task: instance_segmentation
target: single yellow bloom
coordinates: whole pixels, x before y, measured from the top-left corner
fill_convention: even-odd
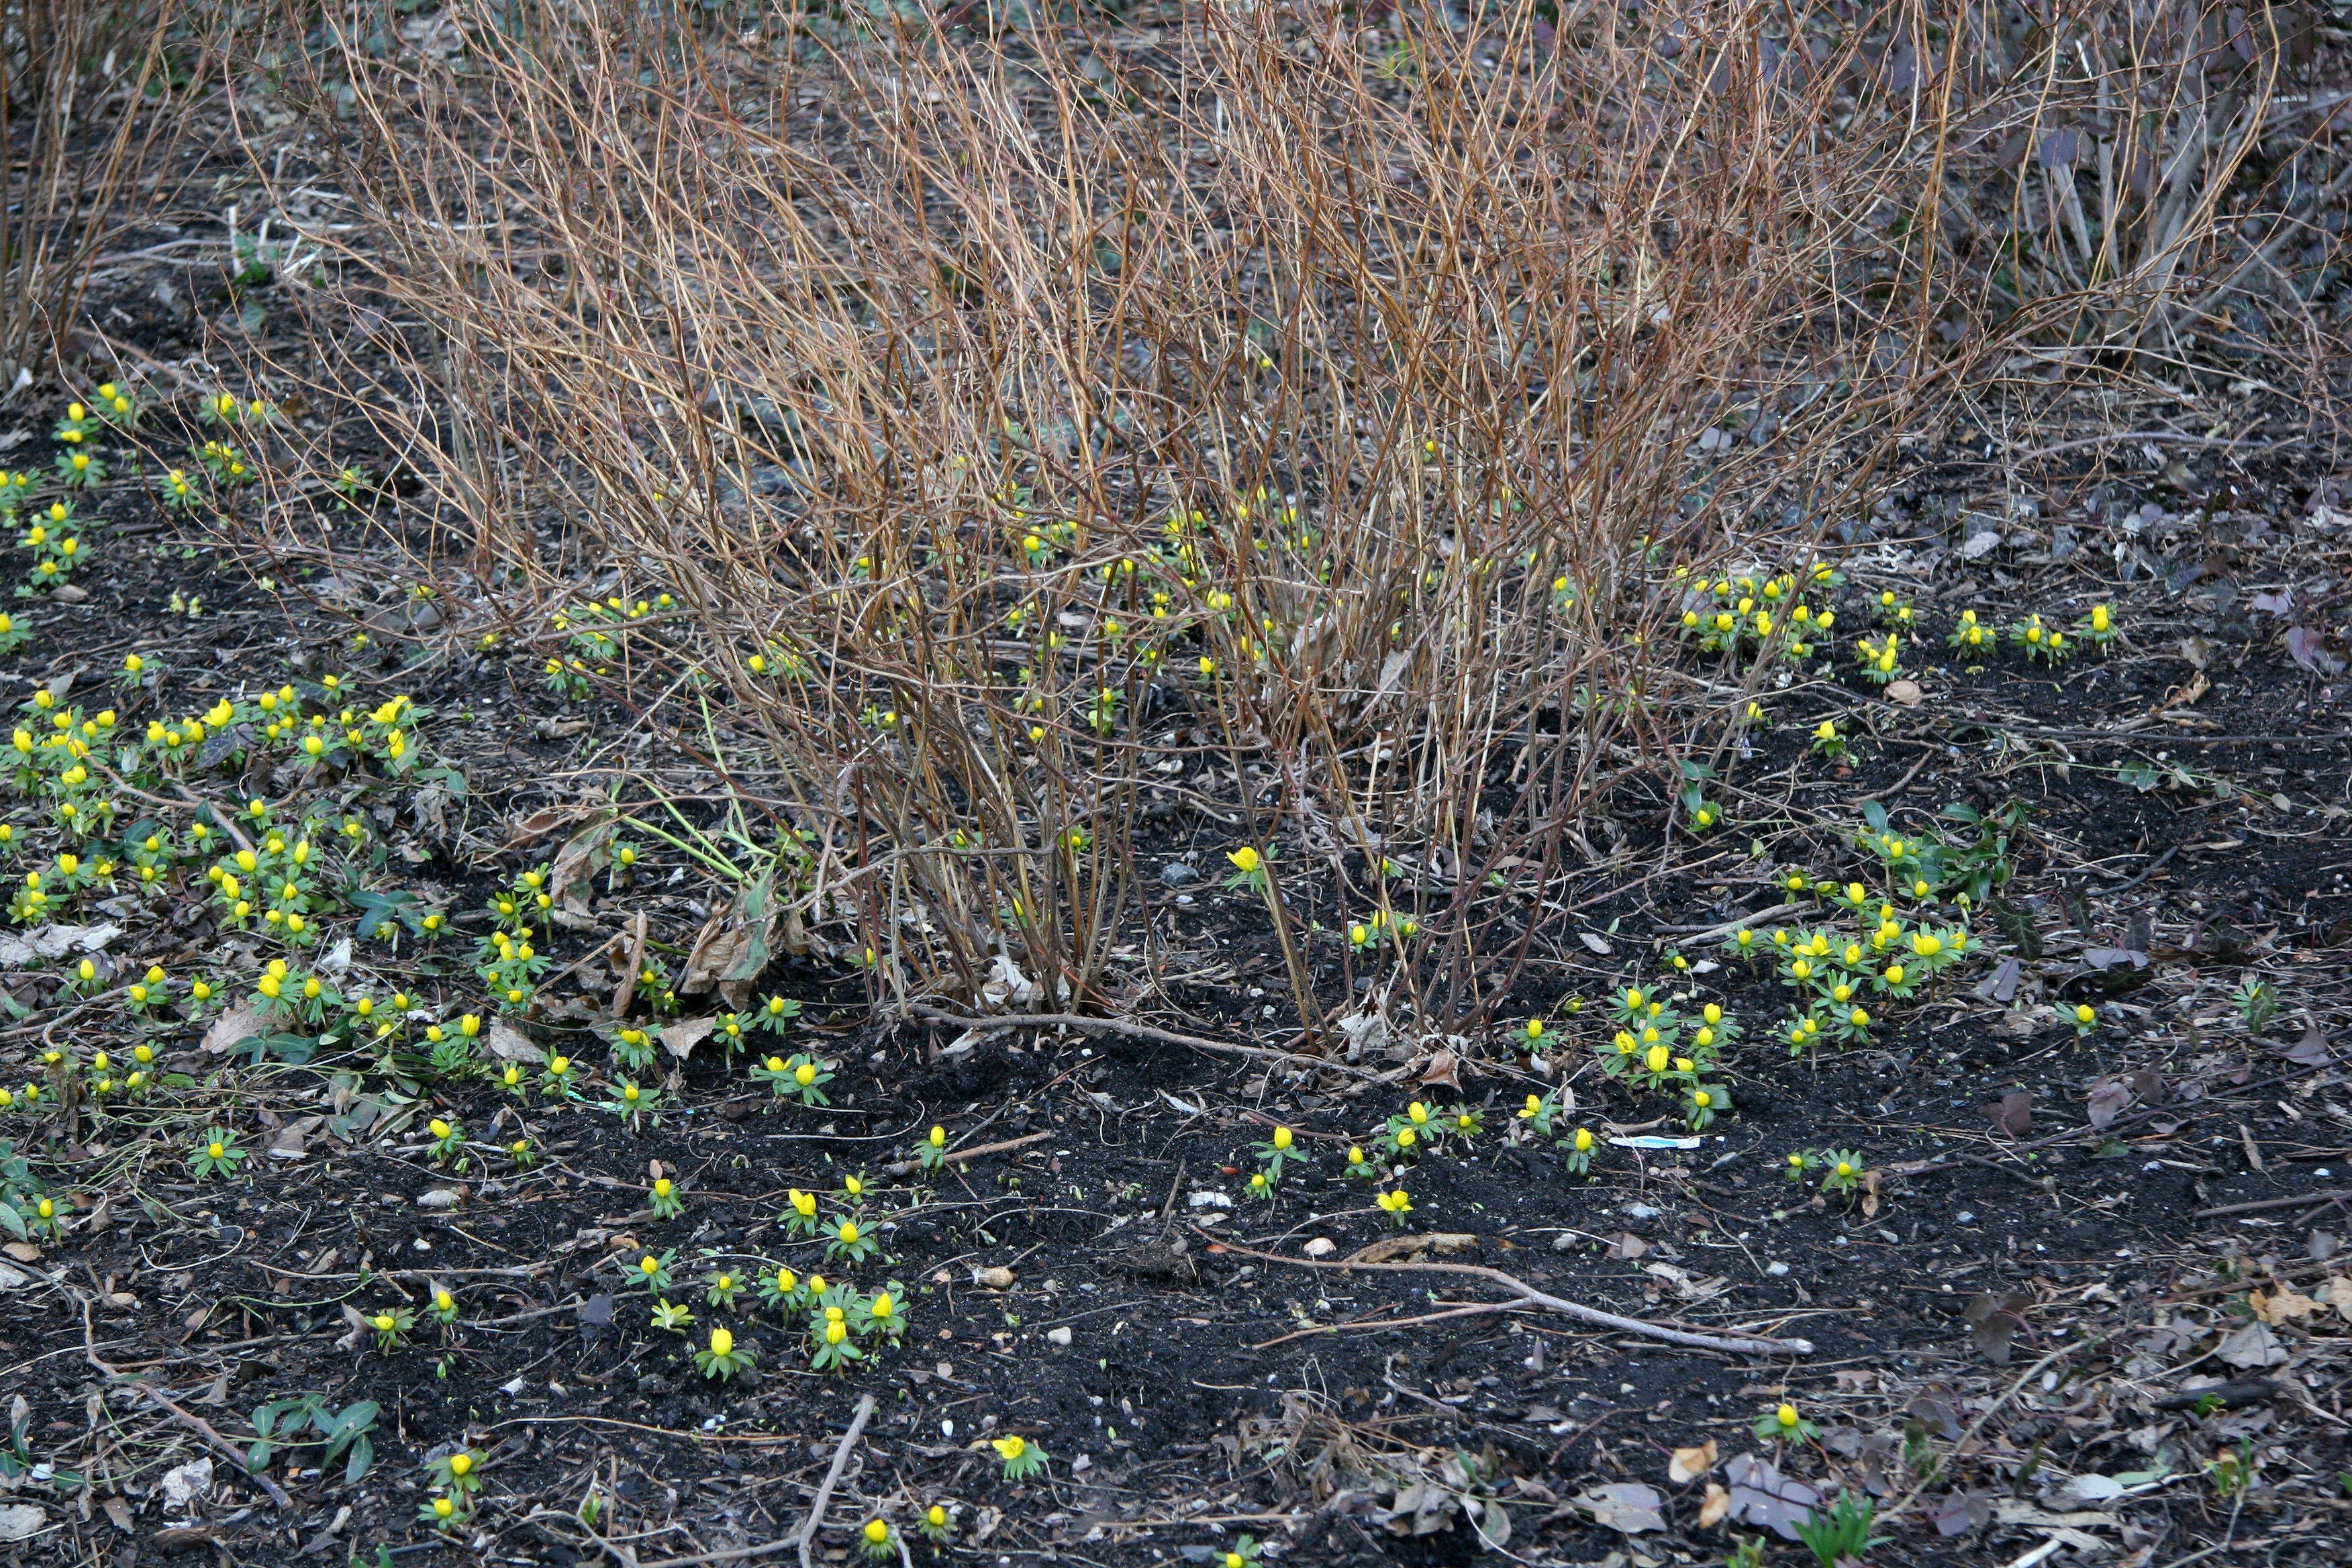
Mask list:
[[[1239,849],[1229,852],[1227,857],[1230,862],[1244,874],[1252,874],[1260,870],[1263,863],[1260,855],[1255,847],[1245,846]]]

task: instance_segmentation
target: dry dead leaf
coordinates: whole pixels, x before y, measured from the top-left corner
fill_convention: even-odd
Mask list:
[[[2279,1342],[2267,1323],[2258,1321],[2244,1324],[2223,1338],[2214,1352],[2219,1358],[2229,1364],[2243,1369],[2252,1369],[2281,1364],[2289,1359],[2289,1352]]]
[[[1669,1468],[1670,1479],[1675,1485],[1683,1485],[1709,1472],[1718,1458],[1718,1447],[1716,1440],[1710,1438],[1698,1447],[1676,1448],[1671,1455]]]
[[[1915,682],[1907,679],[1898,679],[1889,683],[1885,689],[1885,695],[1890,701],[1907,707],[1916,707],[1922,701],[1924,695],[1922,689]]]
[[[1727,1515],[1730,1507],[1730,1494],[1722,1485],[1710,1481],[1706,1487],[1699,1521],[1701,1528],[1712,1528]]]
[[[659,1030],[659,1036],[669,1054],[681,1060],[688,1058],[695,1046],[712,1034],[717,1021],[712,1016],[696,1019],[683,1020],[665,1026]]]
[[[2330,1277],[2326,1281],[2324,1294],[2328,1302],[2342,1319],[2352,1323],[2352,1279],[2345,1277]]]
[[[240,1002],[228,1007],[208,1027],[202,1040],[202,1048],[210,1053],[225,1052],[247,1038],[264,1031],[264,1020],[249,1003]]]
[[[2273,1325],[2308,1316],[2322,1310],[2323,1304],[2310,1297],[2300,1294],[2291,1287],[2282,1286],[2276,1294],[2267,1296],[2258,1289],[2249,1293],[2249,1303],[2261,1321]]]
[[[594,929],[588,903],[594,877],[611,865],[619,822],[609,820],[590,826],[569,839],[555,856],[549,870],[549,890],[556,901],[552,915],[556,923],[573,930]]]
[[[1611,1247],[1609,1257],[1621,1260],[1633,1260],[1643,1257],[1648,1249],[1648,1244],[1641,1237],[1629,1231],[1621,1233]]]
[[[1418,1080],[1423,1087],[1441,1085],[1459,1090],[1458,1072],[1459,1058],[1453,1050],[1441,1048],[1431,1053]]]
[[[1597,1523],[1630,1534],[1665,1528],[1660,1510],[1664,1497],[1653,1488],[1638,1483],[1612,1483],[1591,1489],[1576,1497],[1577,1505],[1591,1512]]]
[[[547,1058],[545,1053],[519,1030],[503,1021],[492,1021],[485,1032],[486,1044],[493,1059],[520,1063],[543,1064]]]

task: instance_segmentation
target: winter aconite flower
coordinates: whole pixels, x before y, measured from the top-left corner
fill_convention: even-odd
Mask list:
[[[707,1378],[725,1380],[751,1366],[757,1358],[749,1347],[738,1347],[730,1331],[720,1326],[711,1331],[707,1348],[695,1352],[694,1360]]]
[[[1803,1418],[1793,1404],[1784,1402],[1758,1417],[1753,1429],[1756,1436],[1764,1439],[1809,1440],[1819,1436],[1819,1429],[1814,1424]]]
[[[992,1440],[991,1446],[1003,1462],[1003,1477],[1008,1481],[1026,1480],[1045,1467],[1047,1458],[1043,1447],[1015,1434]]]

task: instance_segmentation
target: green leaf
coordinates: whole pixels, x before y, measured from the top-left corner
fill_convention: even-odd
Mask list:
[[[17,1239],[22,1240],[27,1237],[28,1232],[22,1215],[13,1205],[0,1201],[0,1229],[6,1229]]]

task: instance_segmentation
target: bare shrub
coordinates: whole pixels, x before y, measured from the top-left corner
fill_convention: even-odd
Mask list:
[[[124,202],[179,124],[172,97],[191,84],[202,10],[176,0],[40,0],[7,9],[0,59],[0,147],[7,156],[5,185],[0,188],[0,388],[14,390],[55,365],[61,344],[75,326],[92,260],[103,250],[126,216]]]
[[[1563,910],[1545,899],[1601,794],[1636,777],[1664,799],[1684,760],[1721,755],[1765,667],[1697,667],[1675,652],[1687,574],[1730,563],[1810,568],[1823,531],[1861,518],[1913,431],[1993,353],[2090,319],[2128,345],[2210,237],[2261,86],[2192,91],[2205,22],[2099,28],[2097,6],[2037,41],[1978,9],[1688,6],[1672,19],[1581,8],[1557,28],[1525,7],[1466,27],[1417,3],[1363,30],[1338,11],[1212,5],[1154,36],[1071,27],[972,37],[920,20],[863,27],[804,18],[781,37],[690,30],[666,6],[461,3],[462,56],[314,56],[308,88],[362,237],[314,235],[390,303],[394,370],[359,355],[325,368],[464,538],[466,596],[553,651],[587,582],[675,593],[661,679],[736,792],[770,808],[800,909],[891,994],[1035,1005],[1113,1002],[1113,952],[1151,934],[1134,848],[1147,810],[1205,813],[1231,845],[1280,849],[1268,894],[1304,1026],[1319,1029],[1318,972],[1370,964],[1435,1024],[1478,1014]],[[2090,240],[2046,129],[2103,90],[2134,105],[2105,225]],[[1319,911],[1378,910],[1379,952],[1312,947],[1298,900],[1312,883]],[[2009,234],[2047,197],[2032,249]]]

